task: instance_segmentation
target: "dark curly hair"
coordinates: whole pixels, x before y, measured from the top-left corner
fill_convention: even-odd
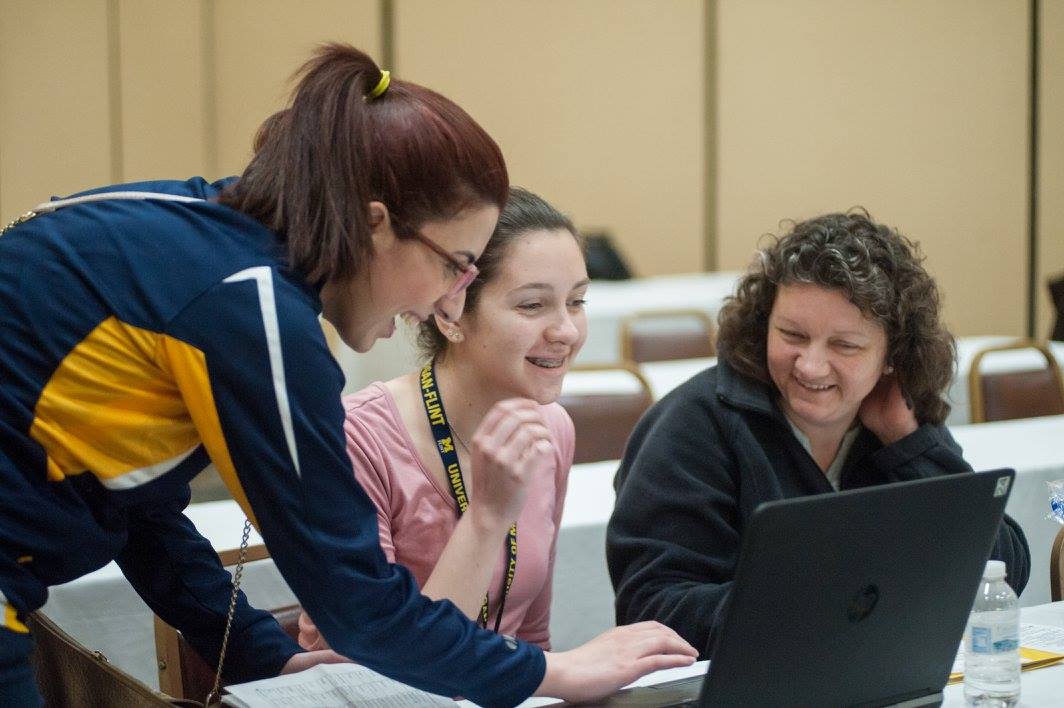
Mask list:
[[[479,272],[476,278],[466,290],[464,312],[475,312],[484,284],[495,278],[511,244],[519,237],[527,232],[541,230],[564,230],[571,234],[583,253],[585,244],[584,239],[567,216],[557,210],[545,200],[529,190],[514,186],[510,188],[509,196],[501,212],[496,226],[483,252],[476,262]],[[422,358],[428,360],[443,354],[447,349],[448,341],[438,328],[433,317],[419,325],[417,336],[417,347]]]
[[[846,213],[832,213],[794,224],[789,232],[762,249],[738,285],[737,294],[728,298],[719,315],[718,349],[721,358],[740,374],[771,385],[767,364],[768,321],[779,285],[794,283],[808,283],[840,291],[867,316],[883,325],[887,336],[887,363],[893,366],[899,382],[912,401],[917,421],[942,424],[951,409],[942,396],[953,375],[955,352],[954,339],[939,321],[940,297],[937,286],[922,264],[923,258],[917,245],[893,229],[873,221],[864,209],[854,209]]]

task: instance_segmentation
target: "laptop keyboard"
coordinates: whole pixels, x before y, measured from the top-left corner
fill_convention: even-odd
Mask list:
[[[611,708],[668,708],[674,706],[697,706],[702,684],[705,677],[703,674],[651,685],[625,689],[602,702],[593,705]]]

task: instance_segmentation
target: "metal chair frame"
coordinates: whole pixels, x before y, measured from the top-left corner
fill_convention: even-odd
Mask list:
[[[643,310],[625,316],[620,322],[620,348],[623,361],[637,364],[642,362],[636,359],[633,351],[634,347],[632,340],[636,324],[643,321],[658,319],[671,319],[690,318],[700,322],[707,334],[709,349],[705,356],[716,356],[715,336],[716,330],[713,320],[704,310],[693,308],[679,308],[677,309]]]
[[[587,394],[569,394],[570,396],[607,398],[612,395],[629,396],[637,396],[641,394],[646,402],[643,412],[654,403],[653,393],[648,380],[632,362],[619,362],[621,363],[609,364],[579,365],[573,367],[569,374],[584,372],[603,372],[616,371],[631,375],[638,385],[639,392],[625,393],[615,393],[607,392]],[[590,462],[599,460],[597,456],[592,459],[583,459],[581,455],[580,439],[593,434],[588,431],[578,432],[576,458],[577,462]],[[564,408],[566,395],[564,389],[559,401]]]
[[[1064,377],[1061,373],[1061,365],[1057,361],[1050,349],[1043,343],[1028,339],[1022,339],[1009,343],[987,347],[978,351],[973,357],[968,374],[970,417],[970,423],[981,423],[986,422],[986,414],[980,366],[984,357],[988,354],[999,352],[1028,349],[1032,349],[1041,353],[1045,360],[1058,389],[1064,399]]]
[[[1063,526],[1056,536],[1052,544],[1050,556],[1050,574],[1051,600],[1054,602],[1064,600],[1064,528]]]

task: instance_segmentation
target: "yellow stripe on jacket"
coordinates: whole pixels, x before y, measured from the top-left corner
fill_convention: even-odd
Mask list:
[[[19,620],[15,608],[8,604],[4,595],[0,592],[0,614],[2,614],[2,627],[17,633],[28,633],[29,629],[24,623]]]
[[[151,481],[177,466],[202,443],[232,494],[250,516],[250,509],[231,460],[214,403],[203,352],[170,336],[132,326],[112,316],[102,322],[69,352],[52,375],[38,399],[29,435],[45,448],[49,479],[55,481],[88,471],[110,489],[129,489]]]

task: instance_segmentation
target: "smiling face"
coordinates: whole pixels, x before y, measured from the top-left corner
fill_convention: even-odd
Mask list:
[[[371,203],[371,212],[376,211],[373,232],[374,252],[364,273],[346,283],[328,282],[322,290],[323,316],[336,328],[342,340],[355,351],[367,352],[378,338],[389,338],[394,333],[396,316],[425,321],[437,312],[451,320],[460,318],[464,304],[464,292],[449,298],[447,294],[461,273],[454,265],[417,239],[401,239],[397,237],[382,205]],[[451,220],[426,222],[418,231],[462,263],[471,263],[480,255],[492,233],[499,214],[497,207],[485,205],[465,210]]]
[[[573,235],[564,229],[527,231],[516,237],[508,246],[495,276],[482,287],[475,310],[466,313],[458,323],[464,336],[462,343],[449,345],[446,356],[454,358],[454,364],[477,372],[482,387],[499,399],[518,396],[532,399],[542,404],[554,401],[560,393],[563,377],[586,339],[587,329],[584,301],[588,278],[582,253]]]
[[[883,374],[887,349],[887,335],[882,325],[866,316],[839,291],[812,284],[793,283],[779,286],[769,319],[767,339],[767,359],[769,374],[780,393],[781,407],[789,419],[810,438],[828,434],[840,436],[852,424],[864,399],[872,390]]]

